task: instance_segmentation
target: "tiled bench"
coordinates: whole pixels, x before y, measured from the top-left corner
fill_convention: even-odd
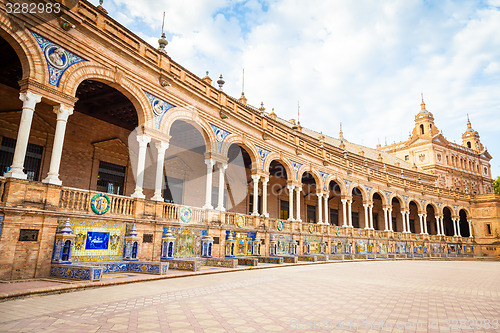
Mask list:
[[[100,281],[104,270],[102,266],[81,265],[67,264],[51,264],[50,276],[69,279],[79,280]]]
[[[169,268],[172,269],[180,270],[195,271],[199,271],[201,268],[203,260],[201,259],[186,260],[178,259],[169,259],[165,261],[169,263]]]
[[[205,266],[225,267],[226,268],[237,268],[238,264],[238,260],[237,259],[227,258],[204,258],[206,259],[202,259],[202,265]]]

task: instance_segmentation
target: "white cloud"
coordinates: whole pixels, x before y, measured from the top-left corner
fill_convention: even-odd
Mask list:
[[[473,1],[449,1],[429,2],[418,0],[354,1],[290,0],[256,1],[233,1],[229,0],[147,1],[115,0],[108,5],[127,14],[111,11],[111,15],[155,45],[159,34],[162,10],[166,11],[166,28],[169,39],[168,52],[176,61],[200,76],[208,69],[213,80],[222,72],[226,81],[224,90],[235,97],[239,96],[241,88],[241,69],[245,67],[245,93],[251,104],[258,105],[263,101],[268,110],[273,107],[285,119],[296,118],[297,100],[301,102],[301,121],[304,126],[336,136],[339,122],[343,121],[345,136],[351,141],[374,147],[380,138],[382,144],[386,136],[389,142],[406,139],[413,126],[413,120],[420,107],[420,92],[424,93],[428,109],[433,112],[437,125],[451,141],[461,142],[461,133],[465,130],[466,114],[470,114],[472,123],[493,156],[493,174],[500,175],[500,137],[498,129],[500,122],[500,96],[498,92],[500,81],[500,13],[498,0],[483,4]]]

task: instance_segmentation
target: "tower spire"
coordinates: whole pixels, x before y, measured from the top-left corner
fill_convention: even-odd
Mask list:
[[[298,108],[297,112],[298,110],[298,114],[297,121],[298,125],[300,125],[300,105],[298,100]]]
[[[467,112],[467,128],[472,128],[471,125],[470,118],[469,120],[469,115]]]
[[[341,139],[343,139],[343,133],[342,126],[342,122],[340,122],[340,126],[339,137]]]
[[[242,70],[242,92],[240,98],[237,100],[244,105],[248,104],[247,103],[247,100],[244,93],[244,67]]]
[[[425,105],[423,95],[423,93],[421,93],[421,109],[423,110],[425,109]]]

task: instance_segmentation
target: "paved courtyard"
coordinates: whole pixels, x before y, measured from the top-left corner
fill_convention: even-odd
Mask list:
[[[234,272],[151,281],[7,301],[0,304],[0,332],[273,332],[382,331],[400,332],[404,331],[481,332],[500,332],[500,262],[449,261],[382,261],[321,264]]]

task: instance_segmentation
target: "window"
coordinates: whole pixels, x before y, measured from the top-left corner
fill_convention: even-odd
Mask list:
[[[97,191],[108,193],[115,194],[123,195],[124,184],[125,178],[125,173],[126,167],[102,161],[100,161],[99,166],[98,176],[97,183]]]
[[[289,202],[287,201],[280,200],[280,211],[279,218],[285,220],[289,218]]]
[[[373,217],[373,226],[375,230],[378,230],[378,213],[372,213]]]
[[[36,241],[38,240],[38,236],[39,230],[35,229],[20,229],[19,241]]]
[[[392,229],[393,231],[397,231],[397,222],[396,217],[392,217]]]
[[[253,194],[250,194],[249,199],[249,210],[250,214],[253,213],[254,206],[253,205]],[[257,200],[258,204],[257,206],[259,214],[261,212],[262,212],[261,204],[262,200],[262,196],[259,195]]]
[[[338,211],[339,210],[330,208],[330,224],[332,225],[339,226],[338,215]]]
[[[410,231],[411,233],[415,233],[415,221],[412,219],[409,220],[410,227]]]
[[[405,155],[405,161],[409,161],[409,155]]]
[[[153,234],[143,234],[143,243],[153,243]]]
[[[305,222],[315,223],[316,221],[316,206],[308,205],[307,206],[307,221]]]
[[[352,224],[354,228],[359,228],[359,213],[357,212],[352,212]]]
[[[488,235],[492,235],[492,231],[491,224],[486,224],[486,234]]]
[[[27,179],[37,181],[39,180],[39,176],[42,157],[43,151],[43,147],[35,144],[28,143],[24,165],[24,171],[27,175]],[[16,140],[11,138],[3,137],[0,148],[0,175],[4,175],[8,171],[9,171],[13,161],[15,147],[16,145]]]
[[[420,126],[421,134],[424,134],[424,126],[422,123]]]
[[[471,143],[469,140],[467,143],[467,147],[470,148],[471,148]]]
[[[164,201],[170,203],[182,204],[183,192],[183,179],[174,178],[172,177],[165,177],[165,187],[163,193]],[[218,203],[218,188],[213,188],[212,195],[212,205],[215,207]]]

